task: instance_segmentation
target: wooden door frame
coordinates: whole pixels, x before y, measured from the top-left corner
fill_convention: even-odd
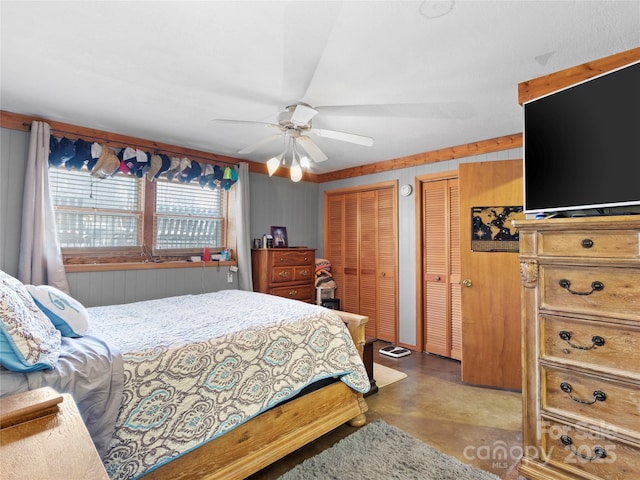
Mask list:
[[[416,192],[415,199],[416,251],[416,310],[416,346],[419,352],[423,352],[425,347],[423,318],[424,312],[423,306],[424,294],[424,287],[422,266],[424,259],[423,253],[424,249],[423,241],[424,233],[424,229],[422,205],[423,201],[422,194],[422,188],[424,183],[453,179],[458,179],[458,170],[450,170],[450,171],[421,175],[415,177],[414,191]]]

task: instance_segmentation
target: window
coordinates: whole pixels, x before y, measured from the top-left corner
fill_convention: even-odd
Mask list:
[[[119,175],[106,179],[99,179],[90,175],[87,171],[69,170],[65,168],[49,168],[50,185],[55,211],[59,239],[62,249],[92,248],[116,248],[120,247],[140,250],[142,245],[143,201],[142,183],[138,178]]]
[[[225,247],[225,206],[226,192],[220,188],[213,189],[200,187],[197,183],[184,184],[180,183],[173,183],[163,179],[158,179],[156,186],[156,193],[154,251],[196,249],[201,251],[203,247],[220,248]]]
[[[197,182],[189,183],[171,182],[162,177],[153,182],[131,175],[118,174],[106,179],[100,179],[90,175],[86,168],[79,170],[63,168],[49,167],[50,186],[54,205],[59,239],[66,262],[73,258],[73,263],[134,261],[149,260],[151,255],[155,258],[183,260],[194,254],[201,254],[204,247],[210,247],[212,251],[227,248],[227,191],[221,188],[201,187]]]

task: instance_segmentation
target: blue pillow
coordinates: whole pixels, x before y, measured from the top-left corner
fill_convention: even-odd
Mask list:
[[[81,337],[87,331],[89,324],[88,318],[89,318],[88,312],[82,304],[70,296],[56,288],[48,285],[35,286],[26,284],[26,288],[33,298],[34,302],[50,320],[57,329],[61,332],[62,336],[69,337]]]
[[[57,362],[61,348],[61,335],[48,318],[40,311],[22,283],[0,270],[0,364],[8,370],[20,372],[27,372],[36,370],[53,369]]]

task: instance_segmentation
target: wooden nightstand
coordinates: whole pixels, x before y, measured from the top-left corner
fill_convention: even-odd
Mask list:
[[[0,463],[2,467],[2,478],[21,479],[36,479],[63,480],[76,479],[109,480],[95,447],[72,398],[69,394],[59,394],[49,387],[0,398]]]

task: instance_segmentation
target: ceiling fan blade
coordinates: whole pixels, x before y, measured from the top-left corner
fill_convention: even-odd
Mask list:
[[[473,108],[469,103],[463,102],[424,102],[420,103],[373,104],[349,105],[334,105],[316,106],[315,108],[321,112],[323,116],[327,115],[336,116],[354,116],[381,117],[388,118],[392,117],[403,118],[458,118],[462,119],[471,117],[474,113]]]
[[[213,119],[214,122],[234,124],[242,125],[251,124],[258,125],[268,127],[273,127],[280,128],[280,126],[276,124],[256,121],[241,120],[227,119]]]
[[[339,16],[344,7],[341,2],[285,2],[284,13],[284,27],[281,33],[284,46],[282,62],[282,86],[281,95],[285,105],[294,104],[306,98],[310,87],[313,91],[315,75],[323,70],[323,56],[330,45],[334,30],[339,23]]]
[[[291,117],[291,122],[295,125],[302,126],[307,124],[314,116],[318,114],[318,111],[306,105],[298,104],[295,109]]]
[[[300,135],[297,139],[297,142],[302,148],[311,158],[313,162],[318,163],[326,160],[329,158],[322,151],[309,137],[304,135]]]
[[[323,129],[312,128],[307,131],[313,134],[320,137],[333,139],[348,142],[365,146],[373,146],[373,139],[370,137],[359,135],[349,133]]]
[[[271,142],[278,138],[282,137],[282,134],[279,133],[265,137],[258,141],[238,151],[238,154],[247,154],[252,152],[258,148]]]

